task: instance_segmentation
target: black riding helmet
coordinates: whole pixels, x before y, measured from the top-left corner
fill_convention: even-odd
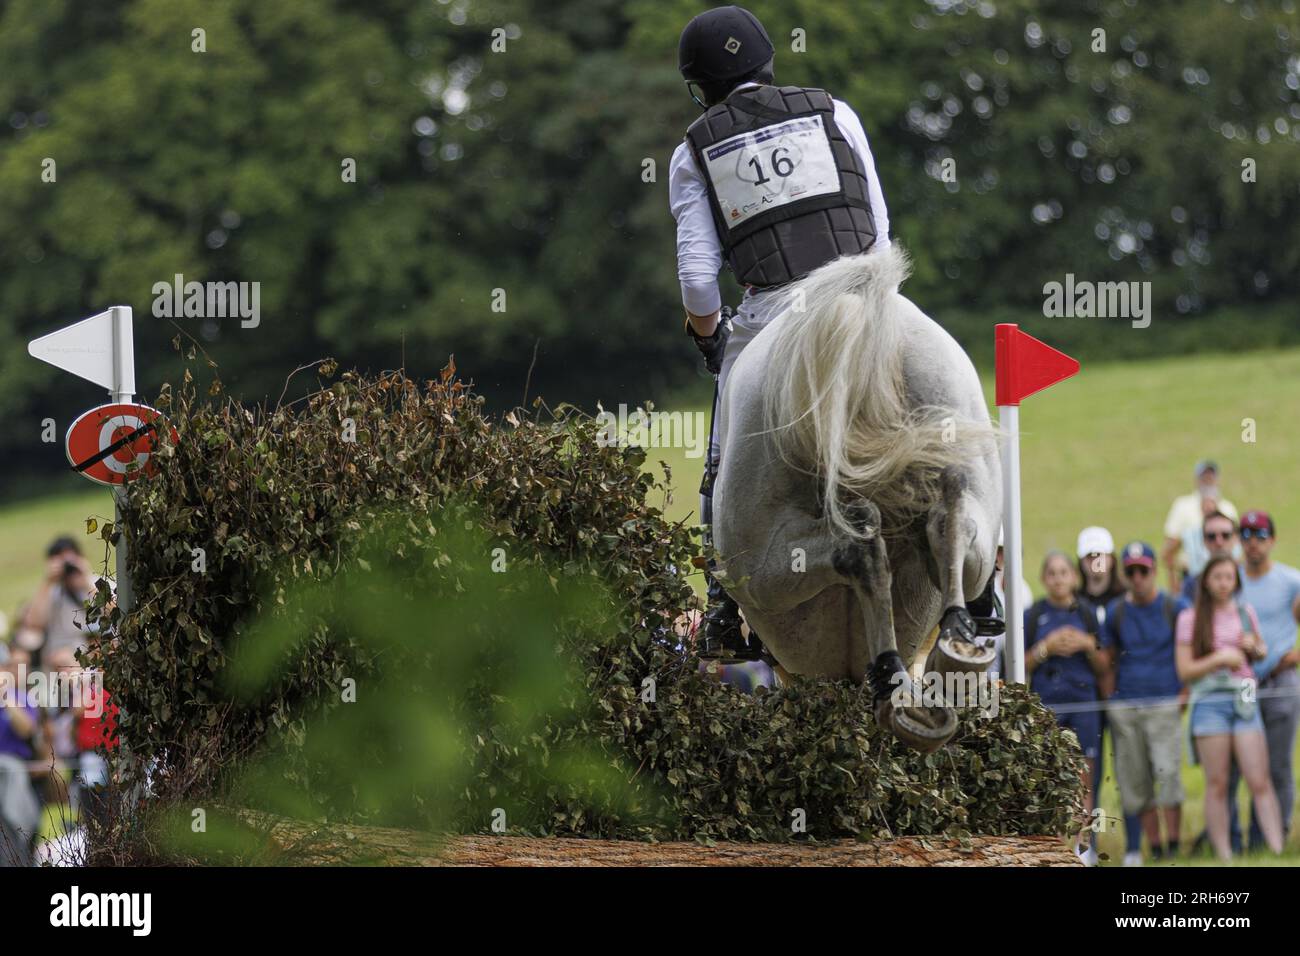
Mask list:
[[[749,11],[735,5],[711,9],[693,18],[682,32],[679,44],[679,67],[693,100],[702,107],[707,108],[692,88],[692,84],[699,84],[704,90],[719,89],[721,84],[742,79],[770,64],[774,55],[774,46],[760,21]]]

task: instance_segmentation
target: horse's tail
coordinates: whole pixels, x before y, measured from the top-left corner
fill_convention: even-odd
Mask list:
[[[909,258],[895,243],[883,249],[832,261],[789,288],[782,317],[773,323],[768,378],[764,388],[766,423],[785,462],[815,473],[821,478],[823,509],[832,527],[851,537],[863,534],[846,519],[843,505],[859,496],[873,501],[886,517],[899,521],[928,509],[938,499],[940,472],[969,458],[971,438],[987,438],[991,425],[970,421],[950,408],[911,404],[905,390],[902,357],[905,345],[902,297],[896,292],[910,271]]]

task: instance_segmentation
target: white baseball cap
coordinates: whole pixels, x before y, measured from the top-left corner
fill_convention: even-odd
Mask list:
[[[1079,557],[1093,553],[1114,554],[1115,549],[1112,535],[1107,529],[1097,526],[1091,526],[1082,530],[1078,536],[1076,552]]]

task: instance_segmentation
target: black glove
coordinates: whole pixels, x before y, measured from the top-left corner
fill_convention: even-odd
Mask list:
[[[722,366],[726,343],[731,333],[731,323],[732,311],[730,307],[722,306],[715,333],[707,337],[701,337],[695,331],[688,318],[685,328],[704,358],[706,367],[711,374],[718,375]]]

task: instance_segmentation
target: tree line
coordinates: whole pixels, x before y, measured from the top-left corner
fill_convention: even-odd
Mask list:
[[[133,305],[141,397],[178,372],[171,338],[189,336],[221,366],[224,385],[244,400],[277,399],[292,368],[330,354],[348,365],[432,375],[450,354],[498,407],[540,392],[550,401],[642,400],[691,383],[701,374],[682,329],[667,191],[668,158],[697,111],[675,69],[679,30],[704,4],[659,0],[480,0],[409,2],[118,0],[91,5],[11,0],[0,13],[0,346],[0,445],[17,466],[5,481],[63,466],[59,448],[39,443],[42,418],[65,424],[100,397],[96,390],[26,356],[26,340],[117,303]],[[824,87],[856,109],[869,136],[891,213],[891,230],[916,260],[909,294],[930,311],[965,318],[1042,305],[1043,285],[1071,273],[1097,281],[1148,281],[1162,327],[1219,309],[1282,302],[1296,293],[1300,167],[1300,22],[1294,2],[1137,0],[875,0],[871,3],[753,0],[775,43],[777,82]],[[153,315],[151,288],[178,275],[199,281],[259,283],[261,322]]]

